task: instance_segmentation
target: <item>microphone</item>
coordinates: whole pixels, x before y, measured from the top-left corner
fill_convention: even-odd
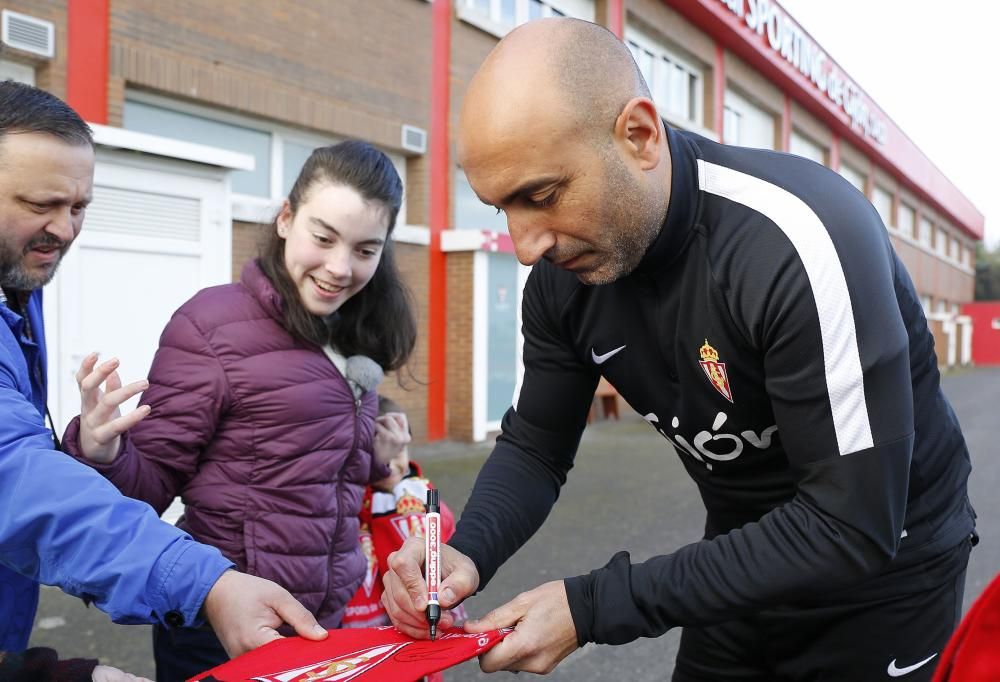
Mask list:
[[[352,389],[355,399],[360,398],[363,393],[376,387],[384,379],[384,373],[381,367],[369,357],[361,355],[355,355],[347,358],[346,363],[345,377]]]

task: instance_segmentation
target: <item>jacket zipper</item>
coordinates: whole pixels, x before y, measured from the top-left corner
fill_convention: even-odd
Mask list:
[[[362,403],[361,396],[356,396],[354,399],[355,408],[354,413],[354,426],[352,446],[347,458],[344,460],[345,464],[338,473],[338,484],[334,494],[337,495],[337,516],[333,538],[335,540],[339,538],[344,515],[343,506],[343,500],[339,497],[344,487],[344,471],[348,462],[352,460],[357,451],[359,439],[359,426]],[[326,596],[329,597],[331,593],[331,585],[328,579],[327,592]],[[353,396],[353,389],[344,377],[345,382],[348,386],[348,390],[351,390]],[[332,578],[332,573],[328,569],[328,573]]]

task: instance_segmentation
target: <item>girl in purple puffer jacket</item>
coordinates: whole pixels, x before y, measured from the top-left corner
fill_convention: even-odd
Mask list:
[[[390,238],[401,203],[403,186],[389,158],[369,144],[351,141],[313,151],[268,233],[260,258],[245,265],[240,282],[201,290],[175,313],[164,330],[147,381],[121,386],[114,360],[98,365],[96,353],[86,358],[79,373],[82,413],[66,430],[66,451],[101,472],[126,495],[147,501],[161,514],[179,493],[186,506],[178,525],[198,540],[216,546],[242,570],[272,580],[288,589],[328,628],[339,626],[346,604],[364,577],[365,561],[358,544],[358,517],[366,484],[389,475],[387,463],[409,439],[407,424],[395,416],[377,417],[377,396],[371,383],[350,375],[357,357],[368,357],[386,371],[402,368],[414,346],[416,329],[409,296],[394,263]],[[184,680],[228,659],[213,631],[158,627],[153,631],[158,680]],[[144,390],[139,408],[122,417],[117,405]]]

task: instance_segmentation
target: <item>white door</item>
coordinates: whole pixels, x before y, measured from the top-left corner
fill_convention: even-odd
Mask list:
[[[211,167],[100,150],[96,167],[94,195],[81,232],[44,296],[49,358],[49,404],[59,433],[80,408],[75,373],[86,353],[98,350],[103,360],[118,356],[123,384],[145,377],[158,344],[160,333],[174,311],[199,289],[231,280],[231,233],[229,185],[225,172]],[[135,399],[125,406],[134,409]]]

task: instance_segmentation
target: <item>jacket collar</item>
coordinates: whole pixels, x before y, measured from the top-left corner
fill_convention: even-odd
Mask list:
[[[667,212],[659,233],[648,249],[633,274],[651,274],[668,267],[683,253],[692,234],[696,219],[698,203],[698,182],[697,155],[693,144],[684,134],[668,127],[667,134],[672,166],[671,189]]]
[[[252,259],[245,264],[241,272],[241,283],[254,297],[269,316],[283,323],[284,317],[284,304],[281,296],[274,285],[261,268],[258,259]]]

